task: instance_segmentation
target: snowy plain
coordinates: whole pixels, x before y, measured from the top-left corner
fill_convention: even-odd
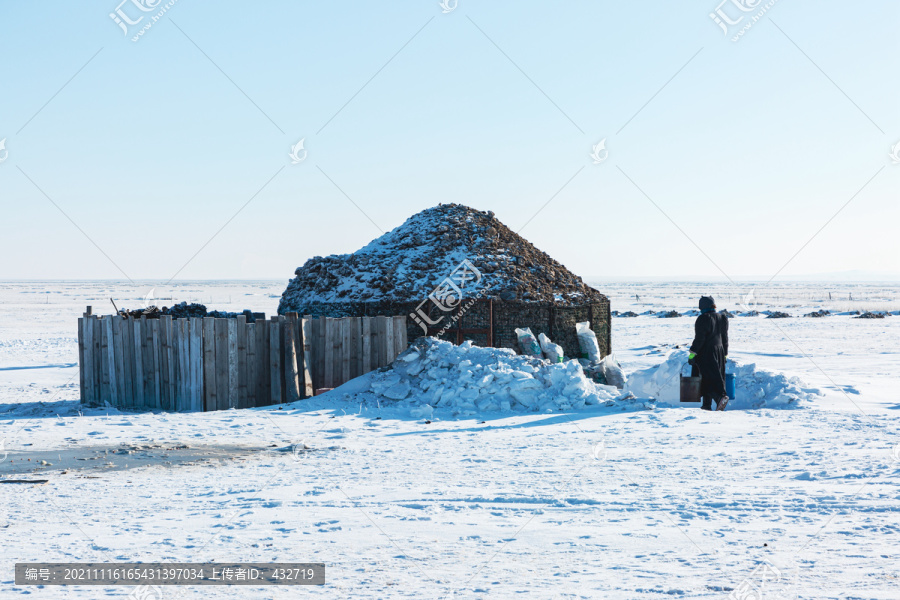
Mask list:
[[[198,300],[212,309],[274,312],[286,281],[155,284],[110,282],[0,282],[0,478],[47,478],[47,484],[0,484],[0,597],[73,598],[128,597],[134,587],[15,587],[13,563],[28,561],[268,561],[325,562],[326,587],[162,588],[161,598],[662,598],[900,598],[900,318],[797,317],[822,308],[834,312],[900,310],[900,285],[783,283],[755,288],[752,309],[785,311],[797,318],[734,317],[731,321],[731,359],[801,380],[822,394],[792,407],[705,413],[693,404],[634,402],[554,412],[485,411],[463,417],[437,408],[427,422],[410,414],[410,407],[331,394],[281,407],[199,414],[127,413],[78,406],[76,320],[89,303],[97,314],[111,312],[110,296],[121,307],[136,308],[151,289],[159,304]],[[627,373],[660,365],[669,352],[691,343],[693,317],[613,318],[613,351]],[[750,291],[721,284],[597,283],[619,312],[689,311],[701,294],[712,293],[721,308],[734,311]]]

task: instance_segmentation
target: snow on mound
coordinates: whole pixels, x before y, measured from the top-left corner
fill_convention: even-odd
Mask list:
[[[369,390],[381,400],[414,402],[420,404],[411,411],[413,417],[429,417],[434,407],[450,408],[461,414],[473,414],[478,411],[514,410],[551,412],[583,408],[587,405],[610,403],[623,395],[617,388],[594,383],[586,377],[577,359],[553,364],[536,358],[517,355],[510,349],[478,347],[468,341],[458,346],[448,342],[429,337],[419,339],[388,368],[369,374]]]
[[[292,311],[308,313],[313,305],[359,302],[409,302],[423,299],[464,260],[469,260],[484,278],[478,284],[484,296],[508,301],[519,300],[535,302],[582,303],[605,298],[602,294],[585,284],[583,280],[499,221],[491,211],[483,212],[458,204],[442,204],[413,215],[403,224],[379,237],[354,253],[313,258],[295,270],[295,276],[284,291],[278,310],[280,314]],[[324,314],[321,305],[314,313]]]
[[[796,377],[789,378],[782,373],[760,369],[754,364],[739,364],[730,359],[726,363],[726,372],[735,374],[736,398],[729,400],[728,410],[737,409],[778,408],[797,405],[798,401],[811,399],[819,394],[819,390],[806,388],[802,382]],[[680,403],[680,376],[684,368],[684,375],[690,375],[690,367],[687,366],[688,350],[677,350],[670,353],[665,362],[657,366],[637,371],[628,376],[626,390],[640,398],[656,398],[659,402]],[[696,404],[686,404],[686,406],[696,406]]]

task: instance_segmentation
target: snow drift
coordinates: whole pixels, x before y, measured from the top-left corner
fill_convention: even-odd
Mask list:
[[[578,360],[552,364],[539,358],[518,355],[511,349],[478,347],[468,341],[458,346],[448,342],[429,337],[419,339],[390,366],[356,379],[333,391],[340,393],[372,393],[382,402],[410,402],[415,405],[411,413],[416,417],[429,417],[434,408],[449,408],[460,414],[473,414],[480,411],[535,411],[550,412],[581,408],[627,398],[621,391],[611,386],[597,384],[587,378]]]
[[[729,400],[728,410],[739,409],[777,408],[796,406],[799,401],[811,399],[819,394],[819,390],[808,388],[796,377],[788,377],[782,373],[760,369],[754,364],[739,364],[729,358],[726,367],[726,372],[735,374],[736,398]],[[629,375],[625,389],[639,398],[656,398],[659,402],[680,403],[679,377],[683,369],[685,375],[690,375],[690,368],[687,364],[688,350],[677,350],[670,353],[664,362],[657,366],[637,371]],[[686,406],[698,406],[693,403]]]

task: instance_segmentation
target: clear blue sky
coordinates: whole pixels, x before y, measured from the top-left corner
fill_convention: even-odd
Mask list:
[[[146,15],[126,36],[110,17],[117,0],[73,3],[0,2],[0,133],[9,155],[0,165],[0,278],[124,278],[105,253],[132,279],[286,278],[310,256],[355,251],[384,230],[395,227],[413,213],[441,202],[458,202],[495,213],[538,246],[583,276],[720,275],[703,251],[731,277],[772,275],[808,242],[783,275],[855,269],[900,271],[900,168],[888,156],[900,139],[899,3],[889,0],[858,2],[780,0],[736,43],[709,18],[718,0],[675,2],[576,1],[563,3],[462,0],[446,15],[437,2],[177,2],[135,43],[129,38],[159,10],[143,13],[129,0],[120,9],[131,19]],[[592,145],[605,138],[610,157],[596,166],[590,156]],[[760,8],[744,14],[729,0],[721,11],[747,23]],[[303,137],[308,156],[294,166],[287,153]]]

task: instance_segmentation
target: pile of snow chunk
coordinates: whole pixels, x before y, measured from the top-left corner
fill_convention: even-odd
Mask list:
[[[791,407],[803,400],[809,400],[820,394],[819,390],[805,387],[802,381],[796,377],[789,377],[782,373],[759,368],[754,364],[740,364],[730,359],[726,363],[726,372],[735,374],[736,398],[729,400],[728,410]],[[690,368],[687,364],[688,350],[675,350],[669,354],[663,364],[634,372],[630,374],[625,389],[639,398],[656,398],[660,403],[680,403],[680,374],[690,375]],[[689,407],[698,404],[683,404]]]
[[[479,411],[511,410],[553,412],[612,402],[623,394],[615,387],[597,384],[588,379],[577,359],[553,364],[538,358],[518,355],[511,349],[478,347],[467,341],[459,345],[429,337],[420,338],[389,367],[369,374],[369,390],[382,400],[420,402],[413,412],[415,417],[430,417],[432,407],[450,408],[461,414],[473,414]]]

